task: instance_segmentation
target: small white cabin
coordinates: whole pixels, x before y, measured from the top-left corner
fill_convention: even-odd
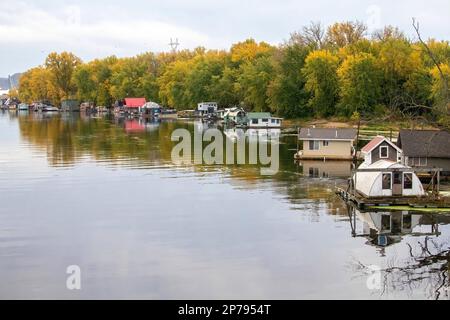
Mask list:
[[[380,160],[370,165],[362,163],[352,178],[356,189],[361,194],[367,198],[376,197],[405,196],[424,196],[425,192],[422,184],[412,168],[401,164],[385,160]]]
[[[352,178],[355,189],[366,198],[377,197],[425,196],[425,192],[422,184],[412,168],[400,163],[401,160],[402,150],[394,144],[382,136],[377,136],[364,147],[361,149],[365,160],[356,171]]]

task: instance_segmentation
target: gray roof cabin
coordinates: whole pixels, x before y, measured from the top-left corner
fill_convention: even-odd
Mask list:
[[[295,157],[297,159],[323,159],[346,160],[351,160],[355,153],[353,145],[357,137],[357,129],[322,128],[302,128],[297,138],[303,142],[303,149],[298,152]]]
[[[450,174],[450,133],[442,130],[416,130],[402,129],[399,133],[397,144],[403,151],[403,162],[404,164],[416,167],[427,167],[442,168],[446,175]]]

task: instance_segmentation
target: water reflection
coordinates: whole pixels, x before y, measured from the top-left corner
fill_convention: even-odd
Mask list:
[[[299,165],[304,175],[313,178],[347,178],[351,176],[351,173],[354,166],[353,162],[349,161],[338,161],[328,160],[324,161],[316,160],[303,160],[298,162],[298,166]]]
[[[442,214],[424,213],[424,214],[406,211],[390,212],[363,212],[349,205],[349,219],[351,227],[352,237],[363,237],[367,239],[366,244],[375,248],[379,253],[381,257],[389,257],[384,266],[377,269],[380,273],[380,296],[387,295],[392,291],[403,290],[412,298],[419,291],[423,291],[425,297],[433,299],[450,298],[449,290],[450,286],[450,242],[447,236],[442,238],[441,228],[450,224],[450,215]],[[396,252],[391,255],[387,255],[386,248],[403,242],[407,249],[407,253]],[[355,264],[355,268],[367,273],[369,266],[358,260]]]
[[[352,164],[340,161],[302,161],[300,166],[293,161],[297,141],[295,137],[283,135],[280,130],[256,131],[224,130],[224,139],[247,142],[256,136],[272,135],[280,140],[280,171],[275,176],[261,176],[259,165],[191,165],[176,168],[171,161],[172,142],[170,136],[175,129],[182,128],[198,133],[217,125],[195,121],[154,121],[76,114],[0,113],[0,284],[0,297],[23,298],[193,298],[400,298],[410,295],[417,298],[443,298],[448,282],[450,224],[448,215],[401,212],[360,212],[350,208],[334,194],[335,185],[346,186]],[[79,263],[89,276],[82,292],[74,295],[63,288],[66,265]],[[382,290],[373,292],[366,287],[366,266],[377,265],[391,278]]]

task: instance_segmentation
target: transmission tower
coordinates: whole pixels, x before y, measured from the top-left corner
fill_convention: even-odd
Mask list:
[[[175,42],[171,37],[169,45],[171,47],[172,51],[172,52],[176,52],[178,47],[180,44],[178,38],[175,39]]]

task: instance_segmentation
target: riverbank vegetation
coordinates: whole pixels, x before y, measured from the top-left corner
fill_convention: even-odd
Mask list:
[[[240,105],[251,111],[270,111],[286,118],[325,117],[340,117],[346,119],[372,118],[385,119],[396,117],[422,117],[449,125],[449,110],[450,46],[448,41],[427,40],[422,42],[409,39],[397,28],[390,26],[369,35],[366,26],[359,22],[335,23],[326,29],[319,23],[313,23],[292,34],[289,40],[278,46],[250,39],[234,44],[229,51],[199,48],[174,52],[155,53],[149,52],[131,58],[120,58],[113,56],[84,63],[72,53],[50,53],[44,64],[26,72],[20,79],[19,96],[23,101],[49,100],[56,104],[67,98],[75,98],[81,101],[90,101],[97,105],[110,106],[116,101],[126,97],[143,96],[150,100],[179,110],[192,109],[201,101],[217,101],[221,107]]]

